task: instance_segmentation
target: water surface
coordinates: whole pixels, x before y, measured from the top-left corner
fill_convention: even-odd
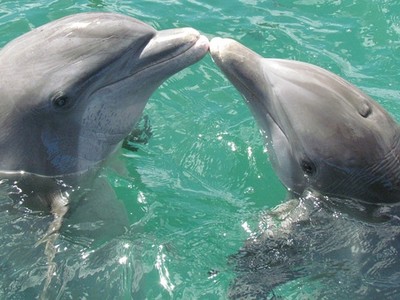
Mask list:
[[[224,299],[235,273],[227,258],[238,251],[248,237],[257,230],[258,222],[263,212],[274,207],[285,199],[285,191],[270,166],[255,122],[240,96],[213,64],[207,56],[201,62],[186,69],[167,81],[151,98],[145,112],[151,123],[152,136],[147,144],[140,144],[135,152],[124,148],[118,156],[119,163],[106,168],[101,175],[109,182],[128,213],[130,225],[126,232],[103,238],[84,237],[66,225],[58,239],[56,261],[58,268],[51,286],[53,299]],[[193,26],[209,37],[218,36],[234,38],[264,56],[302,60],[318,65],[337,73],[362,89],[382,104],[399,120],[400,116],[399,68],[400,62],[400,4],[396,1],[305,0],[182,1],[131,1],[103,0],[14,1],[0,0],[0,46],[31,29],[68,14],[92,11],[112,11],[135,17],[159,29]],[[7,194],[10,190],[2,189],[0,220],[0,299],[33,299],[41,293],[47,268],[42,246],[33,246],[46,231],[51,217],[45,214],[28,212],[23,208],[14,206]],[[285,297],[295,299],[298,292],[288,289]]]

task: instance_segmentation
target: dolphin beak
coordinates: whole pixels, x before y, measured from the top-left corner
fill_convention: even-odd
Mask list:
[[[262,65],[259,61],[264,58],[237,42],[231,39],[217,37],[212,39],[210,43],[210,53],[213,60],[225,75],[245,98],[248,101],[255,98],[255,95],[261,95],[266,92],[259,89],[263,86],[257,83],[265,81]]]
[[[203,36],[196,30],[192,28],[180,28],[178,29],[173,29],[158,31],[145,47],[140,55],[140,60],[151,66],[156,64],[159,65],[170,60],[174,59],[177,67],[180,65],[180,62],[185,61],[185,65],[189,65],[199,60],[206,54],[209,48],[209,42],[207,38]]]

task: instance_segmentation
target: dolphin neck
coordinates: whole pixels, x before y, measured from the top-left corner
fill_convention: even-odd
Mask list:
[[[313,190],[307,189],[298,200],[307,207],[309,216],[312,216],[312,212],[322,209],[333,215],[339,214],[345,217],[372,224],[373,223],[377,224],[399,219],[400,215],[400,203],[391,203],[387,204],[366,202],[358,199],[330,196],[325,196]]]
[[[35,211],[50,211],[54,199],[64,195],[67,200],[71,194],[77,194],[86,192],[80,187],[90,186],[95,179],[99,171],[99,167],[85,172],[56,176],[46,176],[20,171],[16,172],[4,171],[0,171],[0,185],[5,185],[9,191],[8,195],[15,201]]]

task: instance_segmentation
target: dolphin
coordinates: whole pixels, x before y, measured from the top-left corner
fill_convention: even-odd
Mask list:
[[[304,277],[319,279],[317,298],[349,298],[357,295],[364,299],[400,295],[397,278],[400,261],[380,254],[386,250],[400,251],[399,239],[400,191],[400,127],[389,113],[363,92],[340,77],[315,65],[292,60],[264,58],[233,39],[213,38],[210,43],[210,53],[213,60],[244,98],[258,124],[265,143],[272,166],[292,198],[263,215],[260,221],[260,230],[247,240],[245,245],[233,258],[240,276],[235,279],[229,291],[230,298],[263,299],[276,296],[275,291],[289,282]]]
[[[139,118],[151,94],[170,76],[201,59],[208,51],[208,40],[194,29],[188,28],[157,31],[148,25],[130,17],[113,13],[83,13],[66,17],[44,25],[25,34],[7,44],[0,52],[0,66],[2,76],[0,80],[0,152],[2,156],[0,163],[0,171],[21,171],[48,176],[63,175],[87,171],[103,161],[118,148],[122,140],[128,135]]]
[[[0,68],[2,76],[0,82],[0,152],[2,156],[0,163],[0,172],[6,174],[31,174],[48,178],[62,177],[64,181],[75,184],[83,178],[77,174],[87,173],[99,168],[107,158],[119,148],[124,138],[129,134],[140,117],[149,97],[170,76],[201,59],[208,51],[208,39],[192,28],[173,29],[157,31],[147,24],[130,17],[113,13],[81,13],[62,18],[39,27],[9,42],[0,52]],[[39,197],[45,205],[50,206],[55,202],[49,197]],[[29,180],[27,186],[31,187],[36,180]]]
[[[0,52],[0,151],[1,155],[0,170],[2,177],[10,179],[10,184],[18,186],[18,193],[13,193],[18,203],[29,198],[35,204],[41,203],[53,213],[54,219],[45,237],[39,243],[44,243],[49,267],[44,293],[50,283],[54,269],[53,259],[55,254],[54,240],[71,203],[71,198],[83,198],[91,200],[114,198],[115,195],[104,194],[96,189],[105,186],[105,190],[111,190],[101,182],[95,180],[97,171],[117,149],[139,119],[150,96],[170,76],[200,60],[208,52],[208,39],[192,28],[173,29],[157,31],[149,25],[130,17],[114,13],[81,13],[62,18],[39,27],[9,42]],[[103,207],[106,212],[113,211]],[[79,190],[79,195],[72,197]]]
[[[257,122],[264,137],[271,162],[281,181],[292,194],[301,195],[306,190],[313,190],[325,196],[346,197],[369,203],[394,203],[400,201],[400,128],[391,116],[377,103],[357,88],[338,76],[317,66],[298,61],[279,59],[266,59],[237,42],[230,39],[214,38],[210,43],[210,52],[214,61],[245,99]]]

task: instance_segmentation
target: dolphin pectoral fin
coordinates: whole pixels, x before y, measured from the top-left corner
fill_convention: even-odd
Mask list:
[[[55,242],[59,236],[59,232],[63,222],[65,216],[68,211],[68,198],[66,197],[60,192],[51,202],[51,212],[53,216],[53,220],[50,224],[46,233],[43,238],[38,241],[35,245],[36,247],[42,244],[45,244],[44,252],[46,256],[47,260],[47,270],[46,277],[43,289],[39,299],[48,299],[47,294],[48,288],[55,273],[57,268],[57,266],[54,260],[57,250],[55,244]]]

